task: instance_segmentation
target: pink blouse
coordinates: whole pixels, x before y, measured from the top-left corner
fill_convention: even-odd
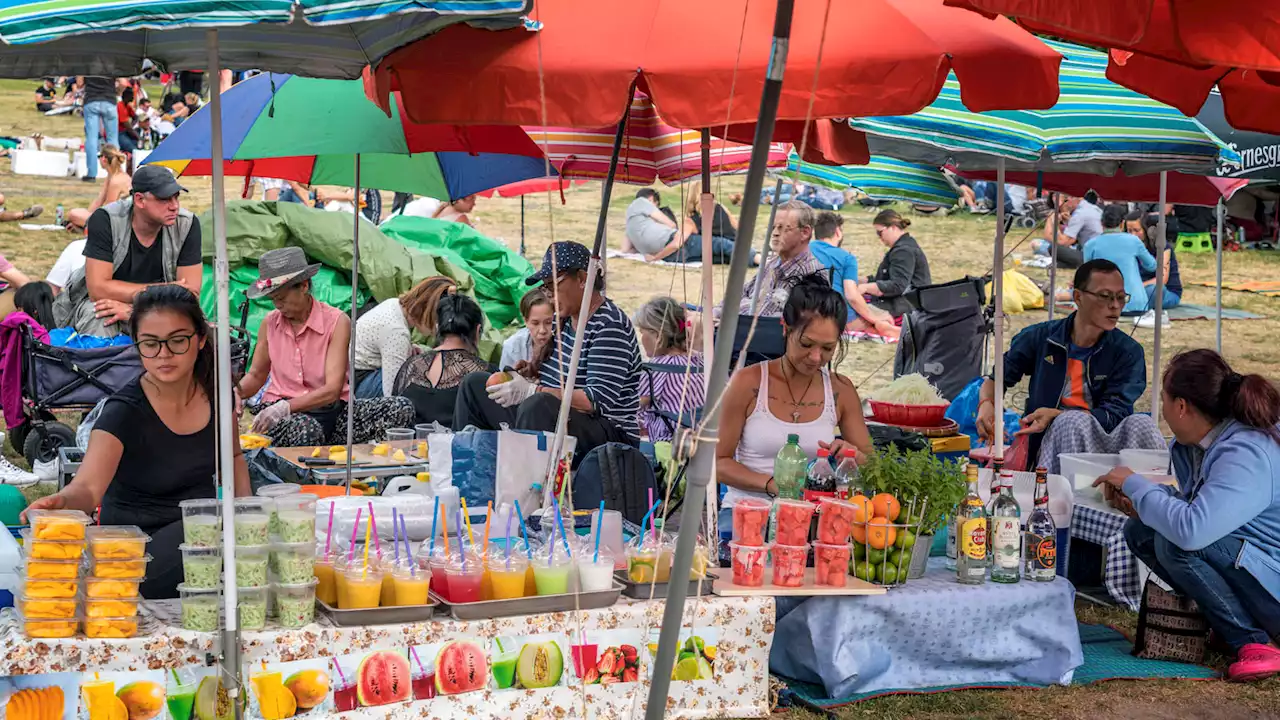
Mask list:
[[[325,381],[325,361],[330,341],[337,323],[344,315],[341,311],[314,299],[311,312],[305,324],[295,332],[292,323],[278,310],[269,311],[264,322],[271,364],[271,381],[264,395],[264,400],[271,402],[281,399],[295,398],[322,387]],[[350,395],[348,384],[344,376],[341,399],[347,401]]]

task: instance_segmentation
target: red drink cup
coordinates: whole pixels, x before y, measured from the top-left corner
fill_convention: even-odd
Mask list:
[[[732,541],[729,545],[732,559],[732,584],[747,587],[762,587],[764,583],[764,570],[769,546],[747,546]]]
[[[742,498],[733,507],[733,541],[746,546],[753,546],[758,547],[764,545],[771,506],[769,502],[756,498]]]
[[[584,678],[585,672],[589,669],[596,667],[597,661],[598,646],[594,644],[571,645],[571,653],[577,675],[579,679]]]
[[[850,537],[855,515],[855,506],[851,503],[831,498],[823,498],[819,501],[816,541],[820,543],[835,545],[848,543]]]
[[[357,690],[355,684],[348,684],[335,690],[334,696],[335,710],[338,712],[345,712],[357,709]]]
[[[775,586],[784,587],[799,587],[803,586],[809,546],[807,542],[801,545],[789,546],[774,543],[771,553],[773,570],[772,575],[772,582]]]
[[[846,587],[851,551],[850,545],[845,544],[836,545],[820,543],[814,543],[815,564],[815,584],[833,587]]]
[[[775,530],[773,542],[780,545],[796,546],[806,544],[809,540],[811,521],[815,505],[806,501],[787,499],[777,499],[774,503],[775,515],[774,526]]]
[[[433,699],[436,695],[436,691],[434,681],[435,677],[434,672],[424,673],[420,671],[416,671],[412,676],[411,683],[413,698],[416,700]]]

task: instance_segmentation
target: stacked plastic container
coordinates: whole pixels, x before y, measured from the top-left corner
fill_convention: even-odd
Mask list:
[[[316,583],[315,571],[316,539],[316,510],[317,496],[311,494],[293,493],[279,496],[271,500],[270,519],[269,579],[272,611],[279,625],[285,628],[299,628],[311,623],[314,618]],[[240,600],[242,627],[249,629],[244,622],[244,595]]]
[[[732,518],[733,538],[729,544],[732,570],[732,584],[746,587],[761,587],[764,583],[764,574],[769,548],[766,539],[771,511],[770,502],[754,498],[742,498],[732,507]]]

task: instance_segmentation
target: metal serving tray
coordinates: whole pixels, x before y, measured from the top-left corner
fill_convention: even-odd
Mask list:
[[[615,581],[623,585],[622,595],[638,600],[665,599],[668,595],[668,590],[670,583],[635,583],[630,580],[626,570],[617,570],[614,575]],[[689,580],[688,597],[712,595],[712,586],[717,576],[708,572],[706,578]]]
[[[406,606],[393,606],[363,609],[354,609],[346,610],[332,607],[317,598],[316,604],[336,625],[345,627],[371,625],[397,624],[429,621],[433,620],[438,605],[432,592],[432,602],[426,605]]]
[[[460,620],[479,620],[503,617],[539,614],[558,612],[569,612],[578,609],[597,609],[611,606],[616,603],[623,589],[622,585],[615,582],[613,587],[607,590],[578,594],[576,604],[574,593],[463,603],[449,603],[431,591],[432,599],[443,605],[447,606],[453,618]]]

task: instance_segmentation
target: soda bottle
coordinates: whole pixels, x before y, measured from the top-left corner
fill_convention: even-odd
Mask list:
[[[978,488],[978,469],[976,464],[970,463],[967,468],[968,491],[960,506],[954,525],[958,541],[958,550],[956,563],[958,583],[977,585],[985,583],[987,564],[987,519]]]
[[[801,499],[808,472],[808,459],[803,450],[799,445],[799,436],[795,434],[789,434],[785,445],[779,451],[774,462],[774,478],[778,491],[779,498]]]
[[[856,492],[859,478],[858,467],[856,460],[856,450],[852,448],[845,448],[841,453],[841,458],[836,470],[836,496],[842,500],[847,500]]]
[[[1013,476],[1011,472],[1005,471],[1000,474],[1000,490],[994,504],[994,513],[991,521],[993,542],[991,576],[992,581],[1003,583],[1016,583],[1020,580],[1021,550],[1021,541],[1020,508],[1013,494]]]
[[[1056,577],[1056,525],[1048,509],[1047,468],[1039,467],[1036,471],[1036,481],[1033,510],[1028,520],[1023,542],[1024,558],[1024,576],[1029,580],[1039,582],[1052,582]]]
[[[809,468],[804,488],[803,499],[810,502],[817,502],[820,497],[834,497],[837,490],[837,475],[830,462],[830,451],[826,449],[819,449],[817,458]]]

